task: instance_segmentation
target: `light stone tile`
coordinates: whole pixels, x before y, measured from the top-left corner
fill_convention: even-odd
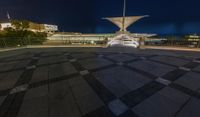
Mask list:
[[[104,57],[104,55],[100,55],[102,54],[99,55],[97,56],[101,58]]]
[[[31,60],[24,60],[22,61],[18,61],[15,66],[14,68],[17,69],[26,68],[28,64],[29,64]]]
[[[54,56],[42,58],[41,57],[38,63],[38,65],[49,64],[53,64],[54,63],[66,61],[66,57],[64,55],[60,56],[61,55],[57,56]]]
[[[42,57],[53,56],[59,56],[63,53],[59,52],[46,52],[41,55]]]
[[[13,87],[18,80],[21,76],[23,72],[24,71],[13,71],[15,72],[1,73],[0,76],[0,90],[5,90],[13,88]]]
[[[83,70],[85,71],[80,71],[80,73],[82,76],[86,75],[90,73],[88,70]]]
[[[48,67],[38,67],[34,72],[32,76],[32,78],[30,82],[33,83],[43,81],[48,80]]]
[[[111,64],[112,64],[112,63],[104,59],[100,58],[94,58],[92,59],[80,60],[80,64],[84,66],[86,69],[90,70],[98,68],[107,66]]]
[[[116,67],[112,68],[104,70],[94,73],[94,74],[99,81],[107,88],[112,92],[118,97],[120,97],[129,92],[136,89],[141,87],[147,83],[151,81],[151,80],[137,73],[123,67]],[[114,71],[115,71],[115,73],[111,73]]]
[[[56,64],[49,66],[49,78],[51,79],[63,76],[64,74],[64,70],[63,72],[62,65],[60,64]]]
[[[38,57],[32,57],[32,59],[37,60],[40,58]]]
[[[174,117],[175,113],[178,111],[181,106],[179,105],[178,105],[172,101],[165,97],[160,95],[161,94],[156,94],[152,96],[141,103],[132,109],[134,113],[135,112],[139,117]]]
[[[77,73],[76,69],[72,66],[74,65],[70,65],[72,64],[67,62],[66,63],[60,64],[55,64],[50,66],[49,69],[49,77],[50,79],[60,77],[65,75],[69,75],[75,73]]]
[[[67,62],[66,62],[62,64],[63,72],[64,70],[64,75],[68,75],[72,74],[77,73],[76,69],[74,67],[71,63]]]
[[[184,67],[180,67],[178,68],[185,71],[189,71],[188,72],[192,70],[189,68]]]
[[[119,62],[118,64],[117,62],[117,65],[122,66],[125,64],[123,62]]]
[[[200,60],[193,60],[193,62],[200,63]]]
[[[78,60],[74,59],[72,59],[68,61],[72,62],[76,62]]]
[[[48,95],[48,86],[47,85],[43,85],[45,86],[41,86],[36,88],[29,89],[26,93],[24,97],[24,100],[29,100],[35,98],[44,97]]]
[[[67,56],[71,54],[70,53],[66,53],[63,55]]]
[[[185,107],[181,110],[182,111],[178,113],[177,117],[199,117],[200,115],[200,100],[195,98],[192,98],[190,102],[184,106]]]
[[[198,67],[194,68],[194,70],[200,72],[200,64]]]
[[[190,72],[188,73],[177,80],[174,82],[176,83],[190,89],[195,91],[199,89],[200,87],[200,73]]]
[[[28,100],[24,100],[21,106],[17,117],[48,117],[48,97],[44,96],[44,97],[35,98]]]
[[[129,66],[134,68],[137,69],[147,72],[159,77],[162,76],[167,73],[176,69],[175,67],[167,66],[169,65],[160,64],[158,63],[145,60],[140,61],[134,62],[129,64]]]
[[[122,102],[118,99],[116,100],[115,100],[109,103],[108,106],[111,111],[117,116],[121,115],[122,114],[128,110],[129,108]]]
[[[69,79],[70,88],[71,86],[72,90],[72,91],[79,106],[81,111],[83,114],[84,115],[93,111],[105,105],[104,104],[102,101],[93,90],[89,85],[84,79],[80,77],[75,77],[77,78]]]
[[[171,84],[172,82],[168,80],[164,79],[160,77],[161,78],[156,79],[157,82],[163,84],[167,86]]]
[[[165,56],[157,56],[150,59],[158,61],[173,65],[178,66],[183,66],[187,64],[188,62],[189,64],[189,61],[182,59],[173,57]]]
[[[145,60],[146,60],[148,59],[144,57],[140,57],[140,59]]]
[[[189,100],[190,96],[175,89],[168,87],[165,88],[158,92],[159,94],[166,97],[171,100],[175,103],[179,105],[183,105],[185,102]]]
[[[36,69],[36,66],[34,65],[30,66],[27,66],[26,69],[28,70],[32,69]]]
[[[106,88],[112,92],[115,96],[120,97],[131,91],[128,87],[123,84],[118,80],[112,77],[108,78],[109,77],[100,77],[96,76],[98,81],[100,81]]]
[[[49,99],[50,115],[48,116],[53,117],[81,117],[81,114],[78,107],[76,100],[73,96],[73,92],[71,92],[71,91],[68,80],[66,80],[61,82],[57,82],[55,83],[50,85],[49,90]]]
[[[96,57],[96,55],[91,53],[76,53],[78,54],[73,54],[72,56],[77,59],[81,59],[85,58]]]
[[[26,85],[22,85],[14,88],[10,91],[10,95],[11,94],[22,92],[27,90],[29,85],[28,84],[24,84]]]
[[[123,62],[133,60],[136,58],[128,55],[122,54],[113,54],[115,55],[106,56],[109,58],[114,60],[118,62]]]
[[[6,71],[14,69],[17,63],[18,62],[3,62],[5,63],[0,63],[0,71]]]

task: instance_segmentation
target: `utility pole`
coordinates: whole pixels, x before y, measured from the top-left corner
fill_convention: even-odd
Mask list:
[[[123,13],[123,18],[122,27],[122,31],[125,32],[125,23],[126,11],[126,0],[124,0]]]

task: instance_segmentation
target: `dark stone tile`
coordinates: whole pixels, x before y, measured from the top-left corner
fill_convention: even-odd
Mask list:
[[[162,85],[156,82],[152,82],[140,88],[125,95],[121,98],[122,102],[123,102],[130,108],[131,108],[142,102],[144,100],[151,96],[159,91],[163,88],[164,88],[164,85]]]
[[[0,96],[0,107],[1,105],[4,101],[6,97],[7,96]]]
[[[110,55],[106,57],[109,58],[113,60],[114,61],[118,62],[122,62],[129,61],[135,59],[134,57],[124,54],[113,54],[115,55]]]
[[[191,101],[189,101],[177,115],[176,117],[199,117],[200,115],[200,100],[193,98],[192,97]]]
[[[93,111],[103,106],[104,106],[104,104],[103,102],[88,83],[81,77],[76,77],[68,80],[69,84],[70,87],[77,104],[82,114],[84,115]],[[56,83],[58,88],[62,86],[62,85],[63,84],[63,86],[64,87],[66,87],[66,84],[64,84],[63,83],[65,82],[63,81],[64,82],[60,82]],[[55,83],[51,85],[52,87],[53,90],[55,86],[56,87]],[[58,91],[57,94],[59,94],[58,92],[60,91]],[[63,90],[65,89],[61,89]],[[64,93],[65,95],[65,92]]]
[[[77,62],[72,62],[72,64],[75,68],[76,70],[80,71],[84,71],[85,69],[82,65]]]
[[[113,63],[107,60],[100,58],[95,58],[91,59],[81,60],[79,61],[82,66],[88,70],[96,69],[99,68],[111,65],[112,63],[113,65]]]
[[[187,68],[192,69],[198,66],[200,64],[198,64],[194,62],[191,62],[187,64],[183,66],[183,67]]]
[[[76,53],[71,55],[73,58],[82,60],[83,59],[93,58],[97,56],[96,55],[92,53],[86,53],[82,52],[84,53]]]
[[[172,88],[176,89],[189,95],[193,97],[195,97],[199,99],[200,99],[200,93],[196,92],[198,91],[194,91],[192,90],[177,84],[172,83],[170,86]]]
[[[117,117],[140,117],[136,115],[133,111],[130,110],[126,112],[119,116]]]
[[[194,91],[196,91],[200,89],[200,73],[190,72],[189,72],[174,82],[177,84],[181,85]]]
[[[59,82],[54,83],[49,85],[49,91],[47,94],[46,91],[45,90],[43,94],[42,92],[42,95],[48,95],[49,99],[49,116],[52,117],[56,117],[54,116],[61,117],[81,117],[81,113],[79,109],[83,110],[81,109],[82,106],[78,106],[79,103],[80,105],[80,100],[77,98],[75,98],[76,94],[76,92],[73,92],[70,86],[70,81],[66,80],[65,81]],[[88,109],[90,107],[87,107],[83,109]],[[84,93],[88,93],[89,91],[88,89],[88,92],[82,92]],[[84,98],[83,96],[82,98]]]
[[[15,86],[19,86],[24,84],[28,84],[31,79],[32,75],[34,71],[34,69],[32,69],[28,70],[24,71],[24,72],[21,77],[20,77],[15,85]]]
[[[84,117],[117,117],[113,115],[111,111],[110,113],[110,110],[106,107],[102,107],[92,112],[85,115]]]
[[[186,65],[186,64],[190,62],[187,60],[175,57],[167,56],[157,56],[150,59],[167,64],[171,65],[180,66]]]
[[[188,73],[186,71],[179,69],[177,69],[168,73],[161,77],[163,78],[170,81],[174,81],[181,77],[182,76],[186,73]]]
[[[23,71],[15,71],[11,72],[5,73],[0,74],[0,89],[1,91],[10,89],[14,87],[14,86],[21,77],[21,76],[23,73]]]
[[[6,90],[0,91],[0,96],[4,96],[9,94],[10,90],[9,88],[8,90]]]
[[[107,103],[117,98],[116,97],[113,93],[112,93],[99,82],[95,77],[90,74],[85,76],[84,77],[84,78],[90,85],[93,89],[104,102]]]
[[[12,94],[12,95],[7,96],[4,101],[0,107],[0,117],[2,117],[6,116],[6,112],[7,113],[9,108],[13,101],[16,96],[16,94]]]
[[[111,65],[101,67],[99,68],[93,69],[89,71],[94,72],[101,71],[102,70],[111,68],[116,66],[116,64],[109,64]]]
[[[18,111],[19,111],[22,104],[25,93],[26,92],[22,92],[17,94],[16,95],[11,105],[10,106],[8,111],[6,117],[17,117]]]

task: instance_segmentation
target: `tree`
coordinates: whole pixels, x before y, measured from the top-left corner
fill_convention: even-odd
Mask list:
[[[17,30],[26,30],[30,27],[29,22],[30,21],[24,20],[19,21],[21,20],[12,20],[11,23],[13,27]]]
[[[8,47],[14,47],[19,45],[21,46],[33,44],[37,45],[38,44],[44,44],[42,43],[46,40],[47,34],[45,33],[33,32],[29,30],[30,26],[30,22],[26,20],[12,20],[11,23],[13,27],[11,27],[7,28],[0,32],[0,45],[1,47],[1,43],[2,43]]]

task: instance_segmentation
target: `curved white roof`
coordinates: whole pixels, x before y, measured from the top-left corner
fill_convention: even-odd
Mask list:
[[[143,15],[145,16],[133,16],[119,17],[113,17],[103,18],[110,21],[120,28],[120,31],[126,31],[127,28],[132,24],[141,19],[145,17],[148,17],[148,15]]]

